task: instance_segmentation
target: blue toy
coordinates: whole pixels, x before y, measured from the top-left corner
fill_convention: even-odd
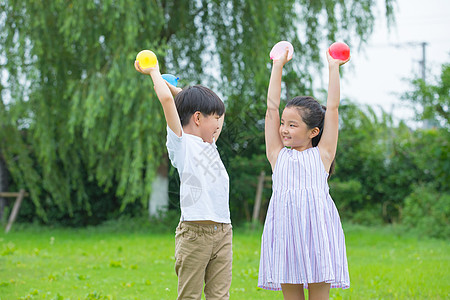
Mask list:
[[[171,74],[164,74],[163,73],[162,78],[165,80],[170,84],[176,87],[178,83],[179,77],[177,77]]]

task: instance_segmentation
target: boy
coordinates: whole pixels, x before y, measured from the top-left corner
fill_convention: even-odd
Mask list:
[[[169,157],[173,166],[177,168],[180,178],[180,199],[181,215],[180,222],[176,230],[175,245],[175,270],[178,277],[178,299],[201,299],[203,284],[206,299],[229,299],[229,289],[231,284],[232,254],[232,229],[229,208],[229,178],[218,152],[215,143],[221,132],[225,110],[225,106],[219,97],[211,90],[202,86],[189,87],[182,90],[165,82],[160,73],[158,64],[153,68],[142,69],[136,60],[135,67],[137,71],[151,76],[157,96],[162,105],[167,123],[167,146]]]

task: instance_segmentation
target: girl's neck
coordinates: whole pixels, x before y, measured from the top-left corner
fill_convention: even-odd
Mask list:
[[[312,145],[312,141],[309,142],[309,143],[305,145],[301,145],[293,147],[290,148],[292,149],[300,152],[304,151],[313,147]]]

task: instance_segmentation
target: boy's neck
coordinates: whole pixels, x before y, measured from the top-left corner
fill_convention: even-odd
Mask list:
[[[189,123],[189,124],[183,127],[183,131],[187,134],[194,135],[200,137],[200,131],[198,130],[198,126],[192,126],[192,122]]]

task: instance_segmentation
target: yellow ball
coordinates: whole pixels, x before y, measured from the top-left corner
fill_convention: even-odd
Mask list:
[[[157,63],[157,58],[155,54],[152,51],[148,50],[143,50],[137,54],[136,60],[139,61],[139,65],[140,65],[142,69],[150,68],[151,67],[155,67]]]

